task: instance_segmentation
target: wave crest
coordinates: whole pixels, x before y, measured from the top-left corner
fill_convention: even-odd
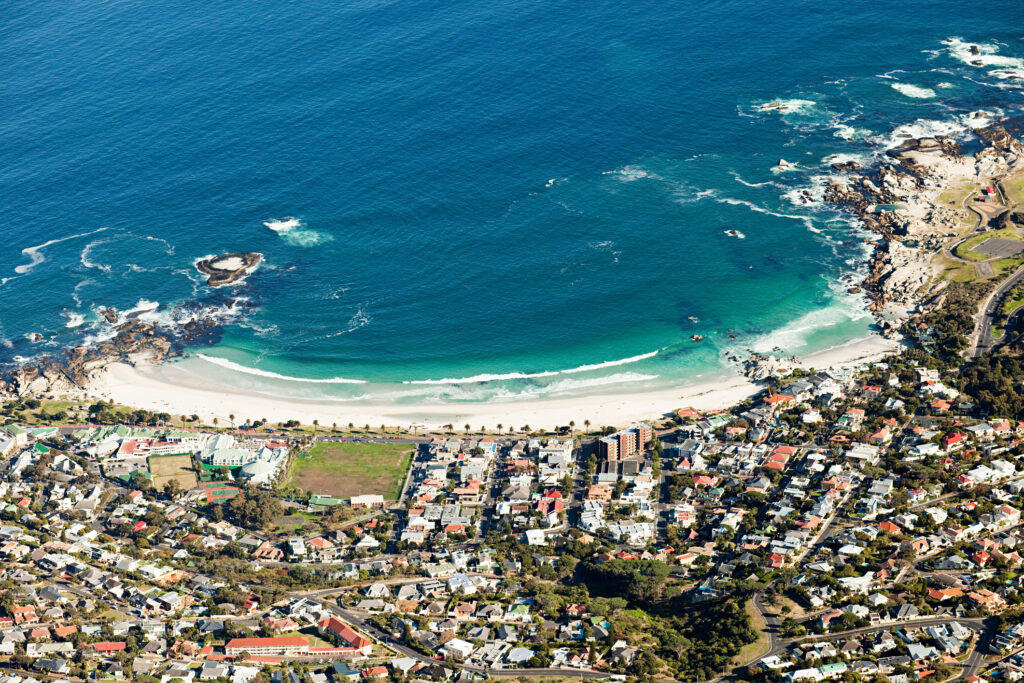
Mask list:
[[[274,379],[296,382],[324,384],[365,384],[364,380],[341,378],[317,379],[287,376],[272,372],[248,367],[223,358],[205,355],[200,353],[197,357],[207,362],[236,372]]]

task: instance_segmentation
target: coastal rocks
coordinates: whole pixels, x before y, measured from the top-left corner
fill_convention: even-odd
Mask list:
[[[208,276],[207,284],[212,287],[218,287],[228,285],[243,279],[262,261],[262,255],[254,252],[239,252],[219,255],[201,260],[196,263],[197,270]]]
[[[897,241],[887,242],[887,249],[878,255],[872,269],[877,274],[874,279],[875,292],[879,294],[878,303],[893,303],[903,305],[911,305],[917,300],[919,292],[930,282],[933,276],[931,268],[921,261],[918,250],[910,248]]]
[[[785,376],[791,373],[794,368],[794,364],[790,361],[769,355],[753,354],[744,364],[744,370],[743,374],[752,381],[763,381],[773,377]]]
[[[787,160],[780,158],[778,162],[771,170],[777,172],[784,172],[794,170],[797,168],[797,165],[789,162]]]
[[[978,135],[989,144],[988,148],[978,154],[982,154],[996,156],[1010,154],[1017,156],[1024,154],[1024,145],[1003,127],[996,125],[992,125],[987,127],[979,129],[975,131]]]
[[[184,347],[214,343],[218,337],[220,328],[217,311],[238,311],[241,303],[231,300],[218,302],[219,306],[209,306],[196,301],[182,304],[151,322],[133,317],[118,322],[118,315],[111,309],[104,309],[102,317],[110,326],[98,333],[100,341],[74,347],[60,355],[48,356],[25,362],[0,373],[0,396],[24,396],[73,392],[84,388],[111,364],[125,362],[133,364],[146,363],[157,363],[180,354]]]
[[[825,201],[840,206],[844,206],[849,208],[855,213],[866,212],[870,202],[864,194],[837,179],[831,179],[826,188],[824,194]]]
[[[116,324],[118,319],[117,312],[113,307],[108,307],[100,310],[100,314],[108,323],[112,324]]]
[[[833,163],[831,166],[834,170],[841,172],[847,172],[861,170],[861,165],[855,161],[849,160],[851,161]]]
[[[804,188],[797,191],[794,198],[801,204],[809,205],[817,203],[817,200],[808,189]]]

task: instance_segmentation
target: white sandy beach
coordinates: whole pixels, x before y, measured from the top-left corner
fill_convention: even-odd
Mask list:
[[[87,395],[135,407],[177,415],[196,414],[209,424],[216,417],[221,424],[228,424],[231,413],[240,421],[263,418],[276,423],[296,418],[306,425],[318,420],[321,425],[346,424],[398,427],[436,428],[450,423],[459,428],[468,423],[475,429],[530,425],[534,429],[548,429],[574,422],[581,426],[588,419],[593,426],[613,425],[620,427],[639,420],[652,419],[684,407],[706,410],[726,408],[756,393],[761,387],[738,375],[727,380],[638,393],[614,393],[509,402],[393,404],[345,404],[299,400],[243,391],[214,384],[195,374],[178,369],[173,363],[160,366],[142,364],[135,366],[121,363],[110,366],[88,389]],[[874,335],[801,358],[802,367],[819,369],[854,365],[878,359],[898,348],[897,342]]]

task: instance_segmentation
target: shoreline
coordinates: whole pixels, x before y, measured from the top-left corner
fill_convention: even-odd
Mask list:
[[[247,389],[163,362],[218,331],[216,320],[196,317],[180,331],[161,329],[138,320],[107,319],[119,334],[98,348],[75,347],[64,360],[50,359],[36,367],[22,367],[0,383],[0,392],[17,395],[51,393],[79,398],[99,397],[136,408],[179,414],[195,414],[207,421],[234,413],[239,419],[339,423],[439,426],[447,424],[488,427],[526,425],[536,428],[553,428],[573,422],[617,426],[655,418],[686,406],[709,411],[730,407],[760,391],[763,385],[752,381],[786,373],[788,367],[823,368],[846,366],[876,359],[901,347],[901,324],[912,315],[942,306],[947,282],[939,259],[951,239],[964,233],[963,217],[970,194],[958,204],[942,196],[968,185],[998,184],[1008,173],[1024,170],[1024,147],[980,110],[973,115],[984,119],[989,126],[973,130],[982,143],[981,151],[966,155],[957,141],[941,136],[908,140],[889,150],[878,164],[866,169],[846,162],[836,170],[859,172],[830,179],[823,200],[850,213],[874,238],[866,279],[847,291],[866,294],[879,331],[800,358],[795,363],[757,354],[747,361],[746,377],[738,373],[677,385],[671,388],[587,394],[510,401],[450,402],[424,400],[406,404],[371,399],[358,402],[276,396],[270,388]],[[244,255],[258,259],[258,254],[227,254],[217,258],[227,270],[246,265]],[[223,303],[231,311],[233,300]]]
[[[370,402],[355,404],[276,397],[217,384],[169,364],[159,365],[116,363],[105,368],[84,391],[85,397],[96,397],[130,406],[174,415],[197,414],[207,424],[215,418],[229,425],[229,414],[235,414],[237,424],[250,419],[266,419],[273,423],[295,419],[305,424],[349,424],[429,429],[451,424],[460,430],[465,423],[495,431],[499,423],[506,429],[528,425],[533,429],[551,430],[574,421],[578,426],[588,419],[593,427],[609,425],[620,427],[642,420],[652,420],[687,406],[704,411],[728,408],[762,391],[764,387],[738,374],[725,380],[697,382],[667,389],[630,393],[610,393],[504,402],[395,404]],[[879,359],[897,350],[901,345],[878,334],[872,335],[801,357],[797,367],[820,369],[854,366]],[[83,392],[74,392],[81,399]]]

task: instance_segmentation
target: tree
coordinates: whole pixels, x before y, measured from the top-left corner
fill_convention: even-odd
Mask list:
[[[657,601],[660,596],[670,569],[668,564],[655,560],[619,560],[615,559],[596,565],[589,562],[583,565],[584,579],[595,594],[624,597],[631,602],[650,603]]]
[[[167,497],[172,499],[181,493],[181,485],[176,478],[172,478],[167,481],[164,486],[164,493]]]
[[[236,523],[247,528],[259,528],[267,525],[282,514],[282,508],[279,500],[268,492],[248,485],[243,493],[234,497],[228,504],[228,513],[232,516]]]
[[[583,425],[584,423],[585,431],[589,432],[591,424],[591,423],[589,419],[585,419]]]

